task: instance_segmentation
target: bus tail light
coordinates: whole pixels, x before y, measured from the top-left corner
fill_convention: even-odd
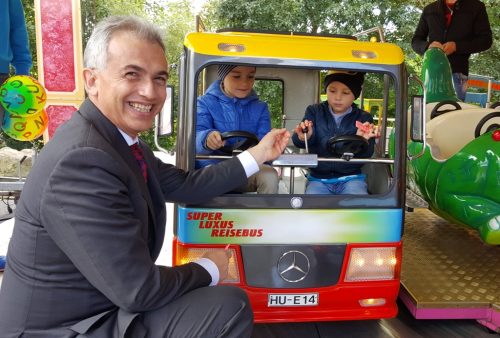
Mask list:
[[[175,264],[180,265],[195,261],[203,256],[207,252],[211,251],[224,249],[224,247],[191,247],[179,245],[177,247],[177,252]],[[224,283],[240,283],[240,278],[238,266],[238,261],[236,257],[236,250],[233,248],[229,248],[225,249],[230,253],[230,255],[228,270],[228,277],[220,282]]]
[[[345,281],[352,282],[374,280],[387,280],[394,279],[395,275],[395,269],[397,264],[396,247],[367,247],[365,248],[354,248],[351,250],[346,274]]]
[[[369,307],[382,306],[386,304],[386,299],[384,298],[371,298],[367,299],[363,299],[359,300],[360,305],[363,307]]]

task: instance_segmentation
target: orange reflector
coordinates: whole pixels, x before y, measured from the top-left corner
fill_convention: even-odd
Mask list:
[[[176,265],[180,265],[195,261],[200,258],[202,258],[205,253],[216,250],[224,250],[224,247],[189,247],[178,245],[177,250]],[[227,283],[239,283],[240,279],[237,260],[236,257],[236,250],[232,248],[228,248],[227,250],[230,254],[229,264],[228,269],[228,277],[220,282]]]
[[[240,53],[245,51],[245,49],[244,45],[238,44],[220,43],[218,45],[218,49],[222,51]]]
[[[375,53],[371,51],[353,50],[352,52],[352,56],[356,58],[367,59],[374,59],[377,57]]]
[[[362,307],[366,307],[381,306],[386,304],[386,299],[384,298],[372,298],[368,299],[363,299],[359,300],[359,302]]]

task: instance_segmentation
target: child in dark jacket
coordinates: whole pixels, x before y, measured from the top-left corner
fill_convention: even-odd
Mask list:
[[[229,131],[246,131],[255,135],[260,139],[271,130],[270,114],[267,104],[259,99],[253,88],[255,80],[256,67],[225,65],[220,65],[218,69],[218,80],[211,84],[205,94],[197,99],[196,153],[206,155],[228,155],[218,150],[222,147],[237,141],[233,139],[222,141],[220,134]],[[276,170],[267,165],[261,165],[258,173],[249,177],[247,186],[237,189],[242,192],[253,191],[260,193],[273,194],[278,192],[278,175]],[[207,166],[215,162],[214,160],[196,160],[196,168]]]
[[[359,135],[368,140],[368,148],[355,156],[359,158],[368,158],[372,156],[374,149],[375,139],[378,135],[378,129],[373,124],[373,120],[370,114],[358,108],[354,100],[360,95],[365,73],[353,72],[332,72],[325,77],[324,84],[327,95],[327,101],[308,106],[302,122],[296,126],[292,139],[294,144],[300,148],[305,148],[305,137],[307,137],[309,152],[318,154],[319,157],[332,157],[328,144],[330,138],[345,135]],[[367,194],[367,187],[364,175],[360,173],[362,164],[356,163],[320,162],[316,168],[311,168],[306,190],[306,194]],[[307,129],[307,133],[302,132]]]

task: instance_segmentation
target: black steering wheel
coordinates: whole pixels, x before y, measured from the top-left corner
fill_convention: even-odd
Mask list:
[[[436,105],[431,112],[430,117],[430,119],[432,119],[440,115],[451,111],[459,110],[462,108],[461,107],[456,101],[446,100],[444,101],[442,101],[437,104]],[[455,109],[446,109],[439,111],[437,110],[441,107],[445,105],[450,105],[454,106]]]
[[[224,146],[218,149],[227,154],[232,154],[235,150],[242,151],[254,146],[259,143],[259,141],[256,135],[252,133],[245,131],[229,131],[227,132],[221,133],[221,139],[224,141],[233,138],[238,138],[242,139],[233,144]]]
[[[367,150],[369,143],[364,137],[357,135],[343,135],[339,136],[330,138],[327,142],[327,149],[335,156],[341,157],[345,153],[351,153],[355,155],[359,154]],[[336,145],[340,144],[340,146]]]
[[[478,138],[481,134],[481,130],[488,120],[489,120],[496,117],[500,117],[500,111],[496,112],[494,112],[490,113],[482,118],[478,123],[475,129],[475,138]],[[485,132],[487,132],[498,129],[500,128],[499,124],[494,123],[487,127],[487,128]]]
[[[494,109],[498,107],[500,107],[500,102],[496,102],[492,104],[491,105],[489,108]]]

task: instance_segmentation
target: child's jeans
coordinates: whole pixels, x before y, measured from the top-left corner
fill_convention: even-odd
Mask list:
[[[367,185],[363,177],[359,179],[353,179],[345,181],[340,181],[332,183],[327,183],[315,180],[308,182],[306,190],[306,194],[353,194],[357,195],[362,194],[368,194]]]

